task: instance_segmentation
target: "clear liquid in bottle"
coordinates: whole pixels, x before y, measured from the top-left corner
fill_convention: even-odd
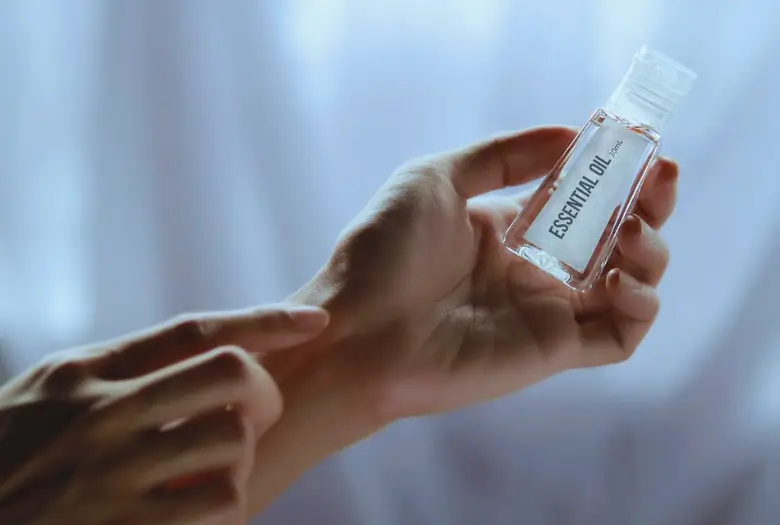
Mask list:
[[[578,134],[507,231],[503,241],[508,249],[577,291],[586,292],[601,275],[617,242],[620,227],[634,207],[647,172],[660,147],[660,129],[668,120],[676,106],[690,91],[696,78],[692,71],[644,45],[635,56],[630,69],[605,107],[597,110]]]
[[[506,233],[504,243],[507,248],[576,290],[586,291],[600,275],[617,240],[618,229],[634,205],[646,173],[660,145],[660,137],[657,132],[624,121],[600,108],[582,129]]]

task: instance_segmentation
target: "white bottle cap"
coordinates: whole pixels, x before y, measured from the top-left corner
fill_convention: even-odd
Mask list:
[[[619,117],[654,129],[658,131],[668,122],[678,105],[691,91],[695,83],[697,76],[694,72],[679,63],[644,44],[634,56],[629,69],[612,95],[605,108]]]

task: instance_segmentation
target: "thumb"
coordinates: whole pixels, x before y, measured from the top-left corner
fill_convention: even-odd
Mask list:
[[[576,129],[562,126],[535,127],[524,131],[502,135],[486,141],[469,146],[461,150],[450,153],[450,179],[457,192],[466,199],[492,191],[529,182],[548,173],[575,138],[577,133]]]

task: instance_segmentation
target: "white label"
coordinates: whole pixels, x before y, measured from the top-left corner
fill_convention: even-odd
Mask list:
[[[582,150],[564,166],[560,183],[527,231],[525,239],[579,272],[584,272],[616,208],[625,201],[635,180],[652,149],[652,144],[643,136],[627,129],[610,119],[606,119]]]

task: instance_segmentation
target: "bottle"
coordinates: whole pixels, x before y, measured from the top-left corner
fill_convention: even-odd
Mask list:
[[[596,110],[533,195],[528,204],[517,216],[505,234],[503,241],[506,248],[542,269],[576,291],[585,292],[593,285],[601,274],[616,244],[620,227],[634,206],[646,174],[660,147],[661,131],[678,105],[693,88],[697,75],[685,67],[648,46],[642,46],[634,56],[629,69],[605,106]]]

